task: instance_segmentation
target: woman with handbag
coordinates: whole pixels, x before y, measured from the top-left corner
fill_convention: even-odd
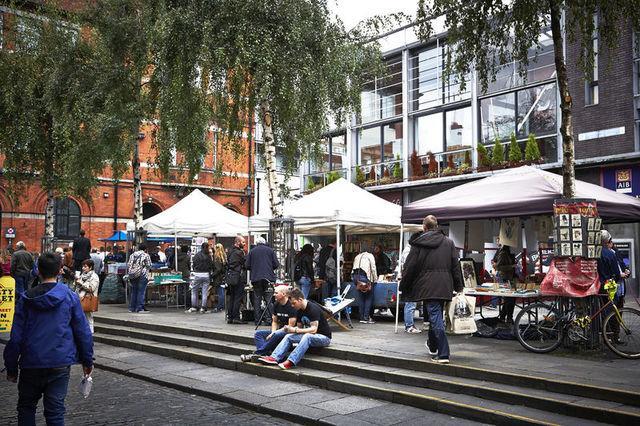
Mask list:
[[[94,325],[92,313],[98,310],[98,299],[99,277],[94,271],[94,262],[90,259],[86,259],[81,264],[81,270],[80,274],[75,280],[75,292],[79,295],[82,307],[84,312],[92,334],[94,333]]]
[[[378,277],[377,272],[374,254],[364,251],[355,257],[353,262],[352,277],[357,290],[359,301],[359,305],[360,323],[371,324],[375,324],[371,315],[373,306],[373,287]]]

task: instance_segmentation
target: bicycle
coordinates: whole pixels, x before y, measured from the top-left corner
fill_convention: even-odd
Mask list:
[[[514,326],[514,331],[518,340],[525,349],[535,353],[547,353],[559,348],[565,336],[575,343],[588,342],[588,332],[593,321],[604,314],[601,333],[603,340],[609,349],[620,357],[631,359],[640,359],[640,311],[632,308],[619,308],[613,303],[618,284],[611,280],[605,282],[605,289],[609,300],[592,315],[578,315],[575,304],[569,298],[558,298],[551,302],[539,302],[529,305],[517,315]]]

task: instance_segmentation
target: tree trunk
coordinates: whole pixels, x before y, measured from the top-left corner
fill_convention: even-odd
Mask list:
[[[278,218],[283,216],[283,210],[280,184],[276,170],[276,151],[273,134],[272,119],[269,103],[267,100],[260,103],[260,112],[263,129],[263,135],[264,151],[266,166],[266,174],[268,193],[271,211],[274,218]]]
[[[133,173],[134,197],[134,226],[136,231],[139,231],[140,229],[143,218],[142,199],[141,182],[141,176],[139,156],[139,144],[140,140],[138,137],[135,141],[133,159],[132,163]],[[136,244],[140,243],[139,233],[136,232]]]
[[[563,194],[565,198],[575,198],[575,177],[574,148],[572,122],[572,101],[569,89],[567,72],[564,54],[564,44],[560,18],[561,20],[561,8],[557,0],[549,0],[551,20],[552,35],[554,46],[554,55],[557,78],[560,95],[561,123],[560,132],[562,136],[563,158]]]
[[[49,251],[53,250],[54,227],[55,219],[55,199],[53,190],[49,189],[47,192],[47,200],[45,210],[45,226],[44,237],[42,244],[42,251]]]

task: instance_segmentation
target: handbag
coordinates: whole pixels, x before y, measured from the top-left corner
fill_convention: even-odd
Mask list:
[[[370,282],[361,281],[356,278],[355,277],[355,281],[357,290],[363,293],[366,293],[370,291],[372,287]]]
[[[83,312],[87,313],[88,312],[94,312],[98,311],[99,301],[97,296],[90,292],[86,292],[84,296],[80,300]]]
[[[357,290],[363,293],[366,293],[372,290],[372,285],[367,276],[365,272],[360,268],[362,258],[361,256],[358,263],[358,267],[354,271],[353,277]]]

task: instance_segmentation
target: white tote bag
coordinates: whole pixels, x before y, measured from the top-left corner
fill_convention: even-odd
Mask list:
[[[446,331],[451,334],[472,334],[476,332],[477,328],[474,317],[475,315],[475,297],[466,296],[462,294],[458,294],[445,306],[447,326]]]

